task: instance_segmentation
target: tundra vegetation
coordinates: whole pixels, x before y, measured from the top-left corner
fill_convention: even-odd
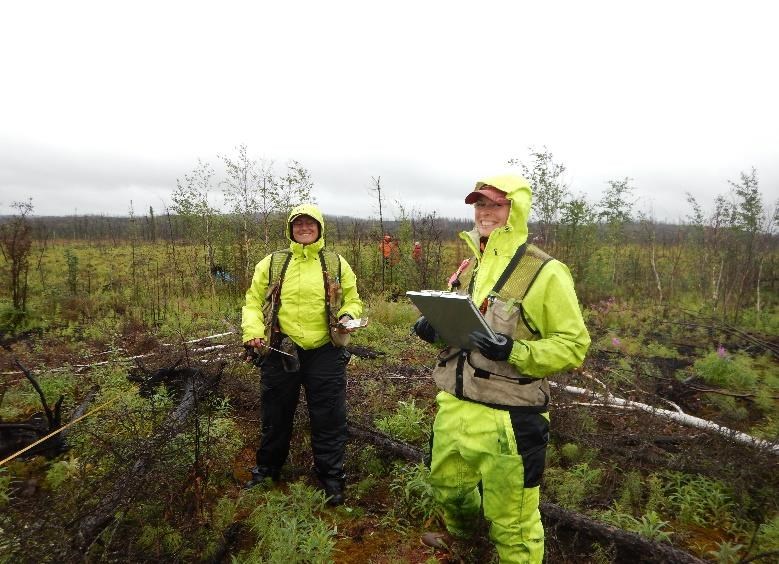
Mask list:
[[[386,188],[378,176],[365,183],[377,202],[378,218],[326,217],[326,242],[353,265],[371,323],[352,338],[348,388],[349,426],[347,504],[330,509],[312,476],[306,410],[298,409],[292,451],[280,482],[242,491],[258,443],[258,369],[241,361],[240,308],[255,263],[268,252],[286,245],[282,232],[288,209],[315,194],[310,173],[297,161],[283,167],[253,158],[243,145],[230,155],[219,155],[222,183],[211,164],[200,162],[176,183],[168,210],[120,216],[35,217],[33,201],[19,202],[0,225],[0,359],[0,460],[65,426],[59,433],[0,465],[0,562],[108,561],[243,562],[432,562],[445,557],[419,545],[420,532],[441,528],[440,513],[432,499],[424,464],[434,412],[435,388],[430,375],[437,349],[408,334],[417,312],[403,296],[407,289],[439,288],[467,253],[456,234],[471,223],[385,202]],[[779,556],[779,257],[776,234],[779,217],[763,203],[756,170],[741,173],[709,207],[687,196],[688,215],[681,224],[667,225],[636,209],[631,178],[609,179],[599,201],[574,192],[563,182],[565,169],[545,147],[510,163],[534,183],[535,203],[531,237],[542,249],[571,266],[593,344],[583,368],[553,377],[552,434],[542,492],[548,562],[770,562]],[[497,561],[488,541],[454,545],[452,559],[467,562]],[[399,261],[384,263],[377,246],[386,232],[399,243]],[[423,243],[419,262],[410,258],[414,240]]]

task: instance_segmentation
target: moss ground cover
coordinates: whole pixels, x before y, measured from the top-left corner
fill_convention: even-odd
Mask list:
[[[223,370],[218,391],[206,398],[175,436],[155,447],[155,464],[119,509],[89,553],[93,559],[197,561],[223,551],[241,561],[271,561],[286,547],[272,539],[297,534],[296,550],[310,561],[363,562],[427,562],[435,555],[418,545],[419,532],[441,527],[419,463],[397,459],[376,446],[352,440],[348,448],[348,505],[334,510],[320,505],[311,465],[305,409],[298,410],[292,452],[279,484],[249,495],[241,491],[259,434],[257,372],[240,361],[236,334],[202,344],[185,342],[198,337],[237,330],[242,296],[236,284],[211,279],[200,248],[177,247],[175,261],[169,245],[97,245],[63,242],[49,245],[32,277],[30,309],[25,326],[15,328],[0,354],[3,368],[0,409],[1,422],[21,421],[40,411],[37,395],[14,367],[15,358],[31,369],[51,405],[62,395],[67,418],[95,385],[100,388],[91,406],[120,397],[100,415],[78,424],[68,438],[70,450],[53,458],[19,458],[0,470],[0,561],[50,561],[72,557],[74,524],[85,518],[113,485],[130,479],[134,463],[155,444],[151,441],[181,397],[175,385],[160,382],[147,393],[127,376],[139,364],[150,371],[175,364]],[[777,457],[717,436],[637,412],[585,404],[582,398],[555,392],[552,405],[552,435],[542,499],[723,563],[779,549]],[[766,306],[758,321],[745,315],[742,326],[715,319],[705,309],[602,295],[585,302],[585,313],[594,344],[583,370],[557,376],[555,380],[667,408],[674,404],[684,411],[773,441],[779,433],[776,337],[764,328],[779,326],[777,311]],[[431,370],[436,349],[409,334],[417,311],[394,291],[365,292],[370,325],[354,336],[348,386],[349,419],[425,450],[435,409]],[[563,562],[574,553],[596,561],[616,561],[613,549],[549,531],[548,562]],[[487,561],[494,556],[487,545],[461,548],[463,561]],[[374,257],[365,248],[364,271],[372,274]],[[207,344],[228,345],[202,354],[194,350]]]

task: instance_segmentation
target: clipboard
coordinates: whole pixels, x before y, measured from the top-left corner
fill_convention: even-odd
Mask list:
[[[476,348],[469,337],[473,331],[481,331],[494,340],[499,340],[469,296],[453,292],[430,290],[420,291],[407,291],[406,294],[434,328],[442,340],[451,347],[471,350]]]

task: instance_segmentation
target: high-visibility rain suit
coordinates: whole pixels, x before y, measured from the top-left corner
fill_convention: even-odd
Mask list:
[[[319,252],[324,246],[324,221],[321,212],[314,205],[306,204],[294,208],[289,215],[286,234],[290,242],[291,255],[282,283],[278,322],[281,332],[294,342],[300,362],[299,370],[291,372],[284,370],[281,353],[271,352],[262,364],[261,391],[262,436],[257,454],[257,467],[261,475],[277,477],[288,455],[294,417],[301,385],[305,389],[310,421],[315,471],[327,489],[336,490],[343,487],[343,462],[347,433],[345,396],[346,390],[346,365],[350,356],[346,349],[332,345],[325,304],[325,288]],[[268,340],[262,309],[267,294],[272,254],[257,263],[242,312],[243,343],[259,337]],[[342,305],[337,313],[337,318],[347,315],[357,319],[361,316],[363,305],[357,290],[355,274],[344,258],[340,257],[340,282],[343,293]],[[300,215],[310,216],[319,223],[320,238],[312,244],[302,245],[292,239],[291,220]]]
[[[483,179],[475,188],[493,186],[505,192],[511,206],[507,224],[493,231],[482,248],[478,231],[463,232],[460,236],[473,253],[473,258],[462,274],[459,292],[470,292],[475,304],[486,304],[485,318],[494,330],[514,337],[514,343],[507,362],[491,362],[476,351],[443,351],[433,375],[441,391],[437,395],[438,409],[434,424],[430,476],[436,498],[443,506],[447,530],[455,536],[464,537],[472,534],[482,502],[485,516],[491,523],[490,536],[503,563],[539,563],[543,560],[544,538],[539,509],[539,486],[543,472],[549,428],[548,404],[550,391],[545,376],[581,365],[590,342],[578,304],[570,272],[566,266],[532,247],[527,247],[527,261],[537,260],[541,268],[530,273],[534,277],[524,295],[512,296],[508,289],[492,291],[519,248],[527,242],[531,195],[529,184],[523,177],[508,175]],[[521,263],[512,276],[521,278],[521,271],[529,262]],[[483,500],[478,488],[479,481],[482,485]]]

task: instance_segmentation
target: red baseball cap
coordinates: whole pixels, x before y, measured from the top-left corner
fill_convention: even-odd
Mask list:
[[[473,191],[466,196],[465,201],[466,204],[471,204],[477,201],[480,196],[483,196],[498,204],[506,205],[511,202],[505,197],[506,193],[490,185],[481,185],[478,189]]]

